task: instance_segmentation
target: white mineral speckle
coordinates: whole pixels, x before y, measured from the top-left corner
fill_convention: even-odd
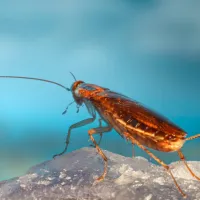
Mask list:
[[[66,177],[66,174],[62,172],[60,172],[59,178],[61,178],[61,179]]]
[[[175,186],[172,179],[166,171],[162,167],[155,165],[140,157],[132,158],[126,157],[106,151],[103,151],[108,158],[108,173],[104,181],[94,184],[95,178],[99,177],[102,173],[103,167],[103,163],[101,159],[97,154],[96,149],[92,148],[83,148],[83,149],[58,157],[54,159],[35,166],[30,169],[26,175],[6,181],[0,182],[0,200],[30,200],[63,199],[70,200],[74,199],[89,200],[141,200],[181,200],[182,197]],[[188,196],[188,200],[200,200],[200,182],[196,180],[188,173],[187,169],[182,162],[176,162],[171,164],[173,173],[178,183],[182,189]],[[200,162],[190,161],[189,164],[195,173],[199,176],[200,168]]]
[[[150,195],[146,196],[144,200],[151,200],[152,198],[152,194],[148,194]]]
[[[161,185],[164,185],[165,181],[163,177],[160,177],[153,179],[153,182],[158,183]]]
[[[38,185],[49,185],[51,182],[47,180],[41,180],[43,181],[38,181]]]
[[[22,184],[20,184],[20,187],[25,188],[26,188],[26,185]]]
[[[51,181],[55,179],[55,177],[47,177],[48,180]]]

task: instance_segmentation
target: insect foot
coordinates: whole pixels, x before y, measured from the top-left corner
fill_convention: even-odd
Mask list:
[[[94,186],[98,184],[99,183],[104,180],[105,176],[106,175],[102,175],[96,179],[93,183],[92,185]]]

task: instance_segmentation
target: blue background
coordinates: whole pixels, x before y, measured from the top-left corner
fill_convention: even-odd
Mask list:
[[[45,0],[41,1],[17,0],[1,0],[0,5],[0,75],[11,75],[28,76],[48,79],[61,83],[69,88],[74,81],[69,71],[73,72],[77,78],[89,83],[93,83],[124,94],[161,113],[181,127],[191,135],[200,132],[200,94],[199,90],[200,80],[200,1],[184,1],[172,0],[164,1],[93,0],[80,1],[76,0]],[[72,94],[52,84],[34,81],[10,79],[0,79],[0,89],[1,93],[0,104],[0,180],[6,179],[23,174],[29,167],[45,160],[51,159],[53,154],[58,153],[63,150],[67,130],[70,125],[89,116],[84,106],[77,115],[75,104],[69,108],[68,113],[63,117],[62,112],[72,100]],[[122,140],[114,130],[110,133],[104,134],[101,147],[108,150],[131,157],[131,145]],[[87,130],[98,125],[98,120],[90,125],[74,130],[71,137],[70,151],[89,145]],[[185,144],[183,151],[189,160],[200,160],[200,140],[198,139]],[[178,159],[175,153],[166,154],[153,151],[167,163]],[[146,154],[137,148],[135,154],[149,158]]]

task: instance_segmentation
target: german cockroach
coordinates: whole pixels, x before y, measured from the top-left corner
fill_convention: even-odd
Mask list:
[[[166,164],[147,149],[146,147],[164,152],[177,152],[180,158],[192,176],[199,180],[200,178],[195,175],[189,167],[183,154],[181,151],[183,144],[188,140],[192,140],[200,137],[200,134],[186,138],[187,133],[183,130],[162,116],[161,116],[128,97],[110,90],[106,88],[76,80],[73,74],[75,81],[69,89],[60,84],[52,81],[41,79],[26,77],[0,76],[0,78],[23,78],[44,81],[58,85],[64,88],[68,91],[71,91],[73,96],[74,100],[71,104],[75,102],[79,108],[80,106],[85,104],[91,117],[74,124],[69,127],[64,150],[59,154],[54,155],[54,157],[64,154],[67,150],[72,129],[80,127],[93,122],[96,118],[96,113],[98,113],[101,118],[99,127],[90,129],[88,132],[89,137],[94,144],[99,154],[104,159],[104,170],[101,176],[96,181],[100,181],[104,179],[107,173],[107,158],[93,137],[94,134],[101,134],[106,132],[110,132],[113,128],[125,139],[129,140],[134,145],[136,145],[142,149],[152,158],[165,168],[172,178],[179,192],[185,197],[187,196],[182,190],[175,179],[168,165]],[[107,125],[103,127],[101,124],[102,119]],[[65,114],[67,109],[62,113]]]

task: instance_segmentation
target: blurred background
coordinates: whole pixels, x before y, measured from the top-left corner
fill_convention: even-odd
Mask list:
[[[9,1],[1,0],[0,5],[0,75],[9,75],[28,76],[49,79],[70,87],[74,80],[68,71],[72,71],[77,78],[86,82],[96,84],[126,95],[140,102],[144,105],[162,114],[181,127],[190,135],[200,132],[200,66],[200,1],[160,0],[87,0],[83,1],[73,0],[40,0],[31,1],[27,0]],[[64,147],[67,130],[70,125],[89,116],[85,107],[81,107],[80,112],[76,113],[75,103],[70,107],[66,115],[61,114],[72,100],[72,95],[61,88],[51,84],[36,81],[9,79],[0,79],[0,89],[1,93],[0,108],[0,181],[24,174],[31,166],[46,160],[52,159],[53,155],[62,151]],[[103,135],[101,146],[104,149],[127,156],[132,156],[132,147],[123,140],[116,132],[112,132]],[[71,140],[68,152],[84,147],[89,146],[87,130],[98,125],[98,120],[92,124],[72,131]],[[188,160],[200,160],[200,138],[186,143],[183,150]],[[161,153],[152,151],[167,163],[178,160],[176,153]],[[141,150],[136,148],[136,155],[150,158]]]

